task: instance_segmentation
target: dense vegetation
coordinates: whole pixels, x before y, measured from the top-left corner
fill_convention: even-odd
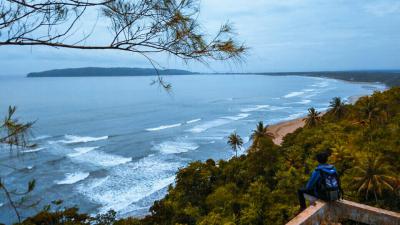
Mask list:
[[[363,203],[400,212],[400,184],[398,175],[400,171],[400,88],[393,88],[384,92],[377,92],[370,96],[362,97],[353,105],[345,105],[339,97],[332,100],[330,110],[323,116],[313,109],[309,109],[309,115],[306,119],[306,126],[286,136],[281,146],[274,145],[267,127],[260,122],[252,134],[253,142],[246,155],[235,157],[228,161],[214,161],[210,159],[205,162],[194,162],[178,171],[175,185],[169,187],[168,193],[162,200],[156,201],[150,210],[151,214],[143,219],[131,218],[116,220],[114,212],[92,218],[84,214],[79,214],[76,208],[53,212],[48,208],[35,216],[25,220],[22,224],[89,224],[172,224],[283,224],[295,216],[299,209],[296,194],[296,190],[304,185],[316,163],[314,157],[316,153],[328,150],[331,155],[330,162],[336,166],[341,176],[345,198]],[[228,142],[236,149],[241,144],[240,137],[233,133]]]

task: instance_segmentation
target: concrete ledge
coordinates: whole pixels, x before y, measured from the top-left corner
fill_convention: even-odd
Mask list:
[[[400,225],[400,213],[390,211],[365,205],[345,200],[336,201],[330,203],[319,200],[311,196],[305,195],[305,196],[311,203],[310,207],[309,207],[286,224],[287,225],[323,225],[340,224],[339,221],[350,220],[366,224],[375,225]]]
[[[336,217],[338,216],[340,217],[336,219],[347,219],[367,224],[376,225],[400,225],[400,213],[390,211],[361,204],[345,200],[342,200],[331,203],[336,215],[331,215]]]
[[[302,212],[289,222],[285,225],[317,225],[321,224],[321,221],[325,221],[326,212],[328,209],[328,203],[322,201],[316,200],[313,205],[309,206],[307,209]]]

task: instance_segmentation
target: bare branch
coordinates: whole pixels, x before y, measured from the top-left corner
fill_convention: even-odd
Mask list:
[[[104,49],[125,51],[139,54],[143,56],[152,53],[164,52],[177,57],[185,61],[194,60],[206,63],[207,60],[240,60],[248,48],[236,42],[230,24],[223,25],[214,37],[207,40],[208,35],[201,30],[197,19],[199,0],[62,0],[6,0],[0,3],[0,46],[5,45],[21,46],[28,45],[33,46],[40,45],[60,48],[83,49],[87,50],[94,49]],[[100,16],[101,24],[108,24],[108,31],[99,31],[110,35],[104,35],[95,42],[103,44],[93,45],[81,44],[83,40],[87,40],[93,36],[94,26],[89,34],[77,31],[84,31],[87,24],[82,21],[89,12],[97,12]]]

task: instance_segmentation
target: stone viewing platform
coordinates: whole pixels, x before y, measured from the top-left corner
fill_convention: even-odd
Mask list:
[[[340,225],[340,222],[348,220],[358,222],[363,224],[378,225],[400,225],[400,213],[390,211],[361,204],[345,200],[341,200],[329,203],[315,198],[311,196],[307,195],[305,196],[310,202],[310,206],[286,224],[287,225]]]

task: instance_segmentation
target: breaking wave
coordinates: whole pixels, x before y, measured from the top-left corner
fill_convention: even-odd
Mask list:
[[[297,92],[292,92],[284,96],[284,98],[290,98],[302,95],[305,93],[303,91],[299,91]]]
[[[21,151],[23,153],[31,153],[38,152],[46,148],[44,147],[39,147],[41,148],[29,149]]]
[[[305,100],[301,100],[300,102],[296,102],[296,103],[301,104],[307,104],[311,103],[311,100],[307,99],[303,99]]]
[[[182,125],[181,123],[176,123],[178,124],[164,125],[157,127],[153,128],[149,128],[145,130],[147,131],[157,131],[166,129],[178,127]]]
[[[110,154],[99,151],[90,151],[84,154],[83,154],[79,157],[74,157],[73,159],[79,162],[83,162],[92,164],[97,165],[103,167],[112,167],[130,162],[133,159],[130,157],[125,157],[117,155]]]
[[[294,113],[296,114],[292,114],[287,117],[287,120],[292,120],[300,118],[305,115],[303,114],[305,113]]]
[[[251,112],[256,111],[270,107],[269,105],[255,105],[257,106],[242,109],[239,111],[244,112]]]
[[[224,119],[234,120],[234,121],[246,118],[251,115],[246,113],[245,113],[241,113],[235,116],[231,116],[221,117]]]
[[[99,148],[99,146],[95,147],[80,147],[74,148],[74,151],[76,152],[68,154],[69,157],[74,157],[82,155]]]
[[[89,173],[85,172],[77,172],[73,173],[69,173],[65,174],[65,178],[63,180],[57,181],[56,180],[56,184],[62,185],[65,184],[72,184],[76,183],[85,179],[89,176]]]
[[[187,124],[195,123],[201,121],[201,118],[197,118],[199,119],[190,120],[185,123]]]
[[[160,154],[156,156],[148,156],[134,163],[130,163],[109,169],[109,175],[105,178],[94,179],[83,184],[77,187],[78,191],[94,202],[103,206],[99,210],[101,214],[111,209],[115,210],[120,213],[132,210],[137,202],[165,188],[174,182],[176,170],[184,164],[177,162],[171,162],[160,158]],[[153,203],[151,202],[148,207]]]
[[[196,143],[181,142],[169,141],[165,141],[167,142],[163,142],[154,146],[153,145],[153,150],[155,150],[159,151],[164,154],[175,154],[182,153],[195,150],[199,148],[199,145],[195,144]]]
[[[84,136],[66,135],[64,140],[55,141],[59,143],[70,144],[83,143],[99,141],[108,139],[110,137],[108,136],[94,137]]]
[[[246,118],[252,114],[245,113],[241,113],[235,116],[229,116],[223,117],[210,121],[198,125],[188,130],[189,132],[196,133],[200,133],[212,128],[220,126],[231,123],[233,121],[235,121]]]

